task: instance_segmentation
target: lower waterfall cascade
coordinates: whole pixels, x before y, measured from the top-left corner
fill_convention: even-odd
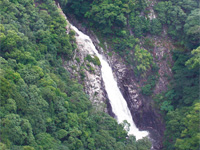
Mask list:
[[[82,43],[84,46],[84,48],[91,49],[96,55],[99,59],[101,63],[101,72],[103,80],[105,85],[105,89],[108,95],[109,101],[111,105],[113,113],[114,113],[118,122],[119,123],[123,123],[124,119],[125,120],[130,124],[128,132],[128,135],[134,135],[136,138],[136,140],[141,139],[144,137],[148,136],[150,134],[146,131],[139,131],[134,122],[126,101],[121,93],[119,89],[116,81],[113,75],[112,69],[111,68],[103,55],[99,54],[92,41],[90,37],[78,30],[75,26],[71,25],[70,25],[72,30],[73,29],[76,33],[75,38],[78,43]]]

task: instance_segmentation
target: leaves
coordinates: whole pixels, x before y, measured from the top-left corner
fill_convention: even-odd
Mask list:
[[[158,15],[158,19],[162,24],[163,25],[167,25],[169,34],[172,38],[188,48],[191,49],[198,47],[199,36],[199,24],[198,20],[199,12],[200,12],[198,6],[197,1],[193,0],[181,0],[179,1],[170,0],[166,1],[158,2],[154,7]]]
[[[189,16],[187,18],[186,22],[184,26],[184,32],[186,33],[187,37],[187,38],[192,44],[194,48],[199,45],[199,40],[200,40],[199,36],[200,32],[200,28],[199,21],[200,9],[197,9],[193,10]]]
[[[137,67],[136,65],[136,67],[139,72],[142,73],[143,78],[146,74],[145,72],[149,69],[150,69],[153,62],[153,58],[151,54],[152,53],[150,53],[145,49],[140,49],[139,45],[136,45],[135,47],[135,51],[134,55],[135,55],[134,59],[136,62]]]
[[[200,45],[198,48],[191,51],[192,57],[188,60],[187,60],[185,64],[187,65],[185,66],[187,66],[191,69],[198,69],[200,66]]]
[[[186,149],[191,150],[198,149],[199,147],[200,134],[199,133],[199,117],[200,103],[195,103],[191,108],[191,109],[190,113],[185,116],[183,124],[185,125],[185,128],[182,130],[180,138],[177,138],[175,145],[175,147],[179,150],[184,150]]]
[[[2,136],[2,141],[5,142],[7,138],[15,144],[17,145],[28,144],[34,144],[35,140],[33,135],[31,125],[27,119],[21,119],[19,115],[15,114],[8,114],[10,115],[6,115],[5,118],[2,119],[2,126],[1,130]]]

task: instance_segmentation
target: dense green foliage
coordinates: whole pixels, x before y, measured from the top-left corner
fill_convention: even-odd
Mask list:
[[[174,50],[173,54],[174,60],[174,65],[172,69],[174,75],[174,79],[169,90],[165,93],[158,95],[155,99],[166,116],[165,118],[166,122],[165,145],[165,149],[171,149],[186,150],[195,150],[199,148],[200,137],[198,128],[199,128],[199,108],[199,79],[200,57],[199,46],[200,28],[199,15],[200,17],[199,1],[193,0],[170,0],[166,1],[161,1],[154,7],[158,15],[158,18],[163,25],[168,26],[168,33],[176,42],[178,49]]]
[[[143,139],[136,142],[135,137],[131,136],[127,139],[127,132],[123,129],[126,123],[119,125],[115,120],[105,113],[96,111],[91,104],[87,96],[83,91],[83,87],[76,81],[71,79],[69,74],[62,65],[63,61],[67,61],[71,58],[76,47],[74,39],[74,31],[67,35],[65,27],[66,23],[65,19],[61,16],[56,6],[54,1],[12,0],[0,0],[1,21],[0,28],[0,39],[1,43],[0,62],[0,118],[1,126],[0,130],[1,136],[0,149],[4,150],[8,149],[17,150],[78,150],[90,149],[93,150],[97,149],[106,150],[136,150],[149,149],[151,145],[148,139]],[[88,56],[87,60],[93,62],[95,65],[99,65],[99,61],[96,57],[92,58]],[[67,2],[63,0],[62,5]]]
[[[169,0],[167,1],[162,1],[158,3],[155,7],[155,9],[158,15],[158,19],[163,25],[167,25],[168,27],[168,32],[170,36],[180,44],[183,45],[187,46],[189,48],[195,48],[198,46],[200,38],[199,33],[200,35],[200,27],[199,20],[200,12],[199,5],[199,1],[195,0]]]
[[[142,94],[147,95],[152,95],[153,91],[154,88],[158,79],[156,75],[154,74],[150,76],[147,78],[147,81],[143,87],[141,87],[141,90]]]
[[[142,76],[143,76],[147,75],[144,73],[149,69],[151,68],[151,64],[153,64],[153,58],[151,54],[152,53],[150,53],[145,49],[140,49],[138,45],[136,45],[135,49],[134,58],[137,67],[136,67],[138,71],[143,73]]]
[[[62,67],[62,62],[71,59],[76,48],[73,30],[68,36],[66,33],[66,22],[60,14],[52,0],[25,0],[0,0],[0,12],[1,16],[0,27],[0,40],[1,44],[0,59],[0,101],[1,141],[0,143],[1,149],[20,149],[27,150],[42,149],[47,150],[51,149],[76,150],[90,149],[115,150],[145,150],[151,148],[148,139],[143,139],[136,142],[135,138],[131,136],[126,140],[127,133],[123,128],[126,124],[118,125],[116,121],[105,113],[98,112],[93,107],[87,96],[83,91],[83,87],[78,83],[70,78],[70,74]],[[172,70],[174,75],[168,91],[155,96],[154,98],[158,107],[162,112],[166,124],[166,128],[164,146],[165,149],[192,150],[198,149],[200,137],[199,130],[199,113],[200,108],[199,99],[199,79],[200,57],[199,39],[200,29],[199,19],[200,13],[198,0],[167,0],[159,1],[154,7],[157,17],[151,20],[147,17],[149,12],[147,0],[59,0],[60,4],[64,7],[67,6],[65,12],[73,14],[80,20],[84,19],[87,20],[87,25],[94,29],[101,39],[106,40],[111,49],[124,58],[128,64],[133,67],[136,75],[147,78],[146,74],[151,70],[156,74],[157,69],[150,52],[153,46],[149,39],[145,38],[144,45],[142,46],[139,38],[146,36],[147,34],[156,35],[160,35],[164,26],[167,30],[167,34],[175,41],[176,48],[173,52],[174,64]],[[152,95],[152,91],[156,81],[155,76],[149,76],[146,84],[142,88],[142,93],[146,95]],[[85,60],[99,66],[99,60],[88,55]],[[85,77],[84,72],[79,71],[82,79]],[[90,71],[95,71],[89,65]]]
[[[199,135],[199,86],[199,76],[200,60],[198,48],[197,50],[193,50],[191,54],[196,54],[191,57],[190,55],[185,55],[188,53],[174,51],[174,59],[175,63],[173,67],[174,77],[173,83],[171,83],[171,86],[167,92],[156,96],[155,100],[156,100],[161,109],[165,115],[166,125],[165,141],[164,143],[166,149],[173,149],[174,145],[176,149],[185,150],[194,150],[198,149],[199,145],[200,136]]]
[[[84,0],[86,1],[79,0],[75,1],[69,0],[66,6],[67,9],[64,9],[65,13],[74,14],[77,18],[81,20],[86,19],[87,21],[87,26],[92,27],[99,36],[99,37],[103,37],[102,39],[108,42],[109,46],[111,46],[112,50],[116,52],[120,55],[125,58],[127,64],[128,64],[135,68],[138,76],[141,75],[144,77],[147,71],[151,70],[152,66],[152,59],[149,59],[151,54],[147,51],[142,49],[139,45],[139,40],[135,37],[141,37],[141,36],[150,32],[153,34],[160,33],[161,29],[161,24],[157,25],[159,29],[153,27],[157,20],[150,21],[148,18],[144,17],[147,16],[147,12],[145,10],[147,4],[145,0],[104,0],[100,1],[92,0]],[[144,60],[140,59],[142,62],[140,66],[138,60],[133,59],[137,53],[139,49],[144,52],[140,54],[141,58],[145,58]],[[144,16],[139,16],[140,12],[145,11]],[[136,51],[133,50],[137,47]],[[148,54],[149,58],[146,57]],[[151,28],[151,23],[153,28]],[[130,34],[132,32],[135,34]]]
[[[147,17],[149,12],[148,3],[146,0],[104,0],[100,1],[92,0],[84,0],[86,1],[79,0],[75,1],[69,0],[67,4],[67,8],[66,12],[72,13],[78,17],[79,19],[83,19],[83,17],[88,20],[88,25],[94,27],[99,30],[105,35],[109,37],[117,37],[130,36],[129,33],[130,29],[133,32],[135,37],[139,37],[144,36],[148,33],[154,34],[156,35],[161,33],[163,26],[167,26],[169,35],[180,44],[188,47],[189,48],[196,48],[199,43],[199,27],[199,18],[200,12],[199,7],[199,1],[195,0],[164,0],[157,3],[154,7],[157,17],[151,20]],[[120,42],[121,45],[125,42]]]

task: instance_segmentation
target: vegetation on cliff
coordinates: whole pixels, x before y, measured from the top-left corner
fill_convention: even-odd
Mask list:
[[[53,0],[45,0],[0,0],[0,11],[1,15],[0,28],[0,97],[0,116],[1,126],[0,131],[1,141],[0,143],[1,149],[21,149],[25,150],[44,149],[75,149],[107,149],[112,150],[132,149],[145,150],[150,148],[150,142],[146,139],[140,140],[136,142],[134,137],[130,137],[126,140],[127,133],[123,128],[124,124],[118,125],[116,121],[105,113],[100,112],[96,112],[80,84],[70,78],[70,74],[62,67],[63,61],[67,61],[71,59],[76,48],[74,34],[66,34],[66,22],[57,9]],[[148,14],[150,13],[148,1],[144,0],[103,0],[99,1],[95,0],[59,0],[67,13],[74,14],[79,20],[83,19],[87,20],[87,25],[93,28],[100,37],[104,37],[113,50],[124,58],[127,64],[131,65],[134,69],[135,73],[138,77],[147,78],[146,73],[150,71],[157,73],[157,67],[153,60],[151,50],[153,47],[151,41],[146,38],[143,45],[140,45],[142,39],[148,34],[157,36],[161,35],[163,28],[167,30],[167,34],[174,40],[174,44],[176,48],[172,51],[174,62],[172,69],[174,75],[168,91],[162,93],[154,96],[157,105],[162,112],[165,120],[166,126],[164,149],[193,150],[198,149],[200,136],[199,131],[199,113],[200,108],[199,97],[199,76],[200,60],[199,33],[200,29],[199,22],[199,1],[195,0],[166,0],[160,1],[153,6],[157,17],[149,20]],[[151,76],[148,79],[148,84],[142,88],[142,93],[146,95],[152,95],[152,91],[156,81],[155,77]],[[94,64],[99,65],[98,59],[91,59],[89,55],[86,59]]]
[[[199,125],[198,116],[199,118],[199,76],[200,60],[199,41],[200,29],[199,18],[200,14],[199,5],[199,1],[195,0],[164,0],[157,2],[153,1],[141,0],[103,0],[99,1],[95,0],[78,0],[74,1],[70,0],[63,7],[64,9],[66,5],[65,13],[73,14],[80,20],[87,20],[86,25],[94,29],[97,34],[108,43],[111,49],[123,57],[127,64],[131,65],[134,69],[136,75],[139,77],[148,78],[144,75],[149,71],[154,72],[154,75],[157,74],[157,66],[152,62],[151,50],[154,46],[151,41],[145,36],[150,35],[161,36],[166,32],[168,36],[172,40],[175,47],[171,52],[173,55],[173,59],[174,63],[172,67],[173,77],[168,90],[153,97],[156,102],[156,104],[161,111],[165,120],[166,126],[164,145],[164,149],[195,150],[199,148],[200,133],[198,129]],[[142,93],[146,95],[152,95],[156,80],[152,75],[147,82],[148,84],[142,87]],[[152,13],[151,6],[155,12],[155,18],[148,17],[149,13]],[[154,5],[149,5],[152,1]],[[141,47],[144,47],[148,50],[145,50]],[[142,46],[141,41],[144,41]]]
[[[63,67],[63,61],[67,61],[71,59],[76,48],[74,34],[66,34],[66,21],[60,14],[56,6],[54,1],[50,0],[45,1],[39,0],[0,0],[0,11],[1,15],[0,28],[0,40],[1,44],[0,59],[0,123],[0,144],[1,150],[6,150],[10,149],[15,150],[78,150],[89,149],[93,150],[97,149],[108,150],[130,150],[134,149],[136,150],[149,149],[151,145],[148,139],[143,139],[136,142],[135,137],[131,136],[127,139],[127,133],[123,128],[126,124],[118,125],[115,119],[102,112],[97,112],[92,106],[87,96],[83,91],[83,87],[76,81],[70,78],[70,74]],[[87,59],[95,64],[99,65],[99,60],[95,58],[91,59],[88,55]]]

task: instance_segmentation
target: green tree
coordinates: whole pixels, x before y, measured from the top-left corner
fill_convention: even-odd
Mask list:
[[[1,45],[2,50],[7,51],[11,51],[15,48],[13,47],[17,47],[20,41],[22,41],[21,37],[18,35],[16,31],[12,30],[8,30],[5,39],[3,35],[2,35],[3,37]]]
[[[190,43],[191,41],[191,46],[192,48],[196,48],[199,44],[200,38],[199,34],[200,36],[200,28],[199,19],[200,13],[200,9],[195,9],[195,11],[194,9],[188,17],[187,16],[186,22],[184,26],[184,31],[187,36],[187,39]]]
[[[61,144],[53,138],[50,134],[46,133],[40,133],[36,135],[36,140],[37,144],[43,148],[45,150],[53,150],[57,148],[57,144]]]
[[[175,146],[177,150],[195,150],[199,148],[200,135],[199,130],[199,119],[200,107],[200,103],[195,103],[192,107],[191,111],[189,112],[183,120],[185,121],[183,123],[185,126],[184,130],[182,130],[181,135],[180,137],[176,139],[176,141]]]
[[[20,116],[16,114],[10,114],[1,119],[1,135],[2,141],[6,143],[7,145],[7,139],[14,144],[19,145],[33,145],[35,141],[33,134],[31,125],[27,119],[24,119],[20,118]]]
[[[191,51],[192,57],[188,60],[186,62],[186,66],[187,66],[192,69],[196,69],[197,67],[197,70],[200,66],[200,45],[198,48]]]
[[[154,35],[159,35],[161,33],[162,29],[162,25],[158,19],[152,19],[151,24],[151,28],[150,33]]]
[[[137,46],[136,44],[135,49],[135,54],[134,52],[135,57],[134,59],[136,63],[136,67],[139,72],[142,73],[143,78],[146,74],[146,71],[150,69],[153,62],[153,58],[151,54],[145,49],[141,49],[138,44]]]

